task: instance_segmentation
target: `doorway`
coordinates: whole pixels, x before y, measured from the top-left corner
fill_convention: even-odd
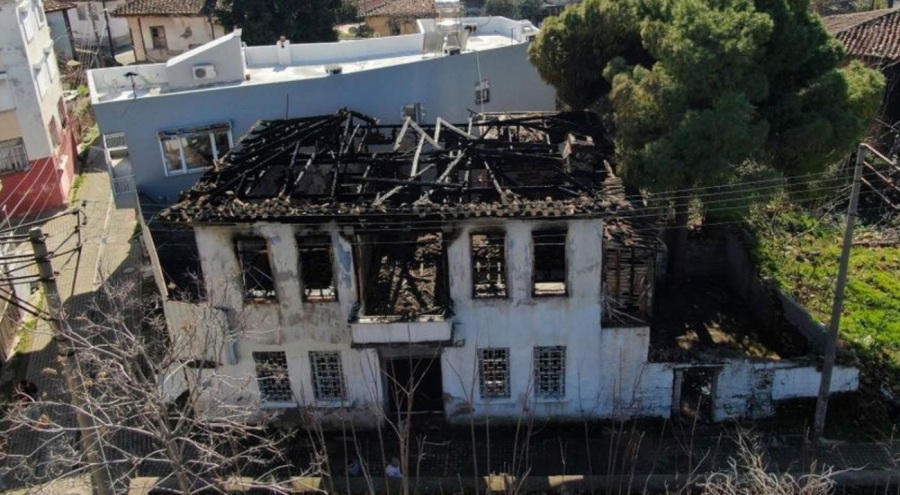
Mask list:
[[[691,367],[676,370],[674,397],[673,405],[675,414],[684,420],[704,422],[708,423],[713,421],[714,393],[718,368],[710,367]]]
[[[387,383],[387,409],[392,416],[404,416],[408,413],[413,414],[442,414],[444,409],[441,364],[439,356],[419,357],[410,356],[384,359],[385,378]]]

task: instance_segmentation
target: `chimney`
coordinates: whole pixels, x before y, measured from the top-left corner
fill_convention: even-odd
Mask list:
[[[290,46],[290,42],[285,36],[281,36],[276,44],[276,48],[278,52],[278,61],[279,65],[286,66],[291,65]]]

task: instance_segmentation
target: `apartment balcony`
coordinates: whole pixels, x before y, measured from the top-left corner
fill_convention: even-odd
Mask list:
[[[452,318],[447,318],[440,316],[426,316],[410,321],[402,321],[398,318],[366,316],[362,316],[356,321],[351,323],[352,345],[362,347],[369,347],[383,345],[410,344],[426,344],[449,345],[453,339],[453,327]]]

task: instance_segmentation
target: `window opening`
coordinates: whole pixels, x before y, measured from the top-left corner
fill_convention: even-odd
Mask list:
[[[533,233],[534,251],[533,296],[549,296],[566,295],[567,291],[566,276],[566,231],[539,231]]]
[[[260,238],[244,238],[236,241],[238,255],[242,276],[244,296],[246,300],[270,300],[276,298],[274,283],[268,252],[266,239]]]
[[[496,233],[494,234],[472,234],[471,239],[471,247],[473,282],[473,298],[507,297],[505,250],[505,234]]]
[[[486,78],[475,84],[475,104],[478,105],[490,102],[490,82]]]
[[[535,347],[533,352],[534,384],[535,397],[561,398],[565,396],[565,374],[566,348],[563,346],[550,346],[548,347]]]
[[[258,385],[260,390],[261,397],[264,402],[294,402],[290,381],[286,356],[285,352],[253,352],[252,354],[255,364]]]
[[[166,37],[165,30],[163,26],[152,26],[148,29],[150,30],[151,41],[153,49],[162,50],[166,50],[168,49]]]
[[[310,236],[308,237],[298,238],[298,245],[301,281],[304,301],[313,302],[326,302],[338,300],[334,279],[333,264],[333,254],[330,236]]]
[[[345,391],[340,352],[310,352],[309,355],[312,374],[312,379],[314,395],[317,400],[343,400],[345,397]]]
[[[509,382],[510,378],[509,367],[509,348],[485,348],[479,350],[478,356],[479,360],[480,378],[479,382],[481,398],[495,398],[510,397],[510,391]]]

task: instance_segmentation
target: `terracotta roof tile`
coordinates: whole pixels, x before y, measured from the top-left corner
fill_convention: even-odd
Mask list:
[[[59,0],[44,0],[43,4],[45,12],[51,12],[67,10],[75,8],[74,4],[65,1]]]
[[[824,21],[826,26],[836,39],[842,42],[849,56],[866,60],[893,63],[900,62],[900,9],[884,9],[874,11],[825,17]]]
[[[115,9],[112,13],[115,16],[150,16],[154,15],[167,16],[206,16],[212,14],[217,4],[217,0],[134,0]]]
[[[369,2],[360,2],[360,15],[364,17],[373,16],[393,15],[395,16],[400,15],[420,17],[435,16],[436,8],[434,0],[370,0]]]

